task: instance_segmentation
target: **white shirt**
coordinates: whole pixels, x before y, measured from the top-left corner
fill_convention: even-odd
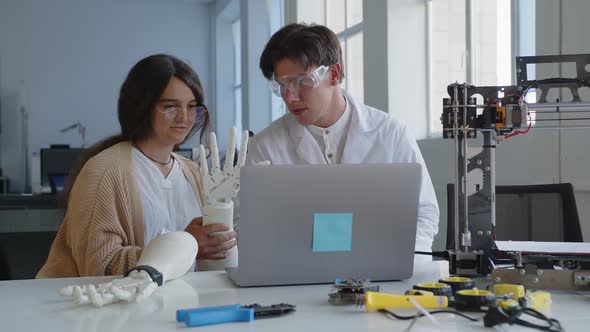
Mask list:
[[[144,245],[163,232],[172,231],[183,231],[193,218],[202,216],[197,199],[178,162],[174,161],[170,172],[166,178],[155,164],[137,149],[133,147],[133,170],[140,191],[145,230],[144,237]]]
[[[416,240],[416,251],[430,251],[434,237],[438,231],[439,215],[438,204],[432,183],[425,163],[415,140],[405,124],[386,113],[360,103],[345,90],[341,90],[350,106],[350,121],[345,136],[344,145],[341,155],[341,164],[398,163],[419,163],[422,167],[422,179],[420,187],[419,205]],[[268,160],[274,165],[287,164],[327,164],[325,153],[306,126],[299,124],[294,116],[288,113],[275,121],[252,139],[248,149],[247,164],[251,165]]]
[[[307,128],[310,132],[318,144],[328,164],[337,164],[341,163],[343,153],[346,140],[346,136],[348,132],[350,124],[351,114],[348,101],[345,97],[346,102],[345,105],[345,110],[339,119],[332,125],[326,128],[322,128],[314,125],[308,125]]]

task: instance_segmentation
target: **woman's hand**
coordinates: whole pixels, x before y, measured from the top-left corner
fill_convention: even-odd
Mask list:
[[[236,233],[233,231],[221,234],[217,232],[225,232],[229,230],[229,227],[224,224],[218,223],[210,224],[203,226],[203,217],[198,217],[193,219],[184,230],[194,236],[198,243],[198,250],[197,259],[223,259],[230,255],[230,251],[229,250],[237,245],[236,237]]]

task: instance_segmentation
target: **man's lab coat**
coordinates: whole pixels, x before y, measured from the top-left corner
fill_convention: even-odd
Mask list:
[[[417,226],[416,251],[431,251],[432,242],[438,230],[439,210],[433,186],[421,153],[415,140],[408,130],[407,126],[386,113],[362,104],[349,95],[344,89],[343,94],[349,102],[351,109],[351,121],[342,156],[341,164],[398,163],[419,163],[422,167],[422,175]],[[274,165],[287,164],[327,164],[326,160],[315,139],[306,127],[298,123],[295,117],[289,113],[275,121],[268,127],[253,137],[248,149],[247,164],[252,165],[268,160]]]

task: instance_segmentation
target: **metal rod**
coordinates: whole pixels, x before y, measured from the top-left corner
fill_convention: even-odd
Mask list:
[[[455,132],[454,137],[455,153],[456,159],[455,157],[454,177],[455,181],[454,188],[454,206],[455,214],[454,212],[455,234],[455,251],[459,252],[460,239],[459,234],[460,234],[459,225],[459,169],[459,159],[460,155],[459,146],[459,128],[458,121],[459,111],[456,106],[458,103],[458,86],[455,85],[453,91],[453,131]]]
[[[467,109],[465,106],[463,109],[463,140],[462,144],[463,156],[463,175],[462,192],[464,200],[464,210],[463,208],[464,216],[464,238],[469,236],[468,211],[467,181],[468,164],[467,153],[467,134],[469,129],[468,124],[467,113]],[[467,87],[465,84],[463,87],[463,101],[464,105],[467,105]],[[464,246],[465,252],[468,252],[470,243],[467,241],[465,241]]]
[[[577,109],[581,108],[590,110],[590,102],[571,102],[569,103],[528,103],[527,106],[528,109],[553,109],[558,108],[573,109]]]
[[[29,176],[29,167],[28,156],[29,152],[28,145],[29,145],[28,138],[28,113],[26,110],[25,106],[21,106],[20,110],[21,114],[21,128],[22,150],[22,154],[23,162],[22,160],[23,170],[23,175],[22,193],[31,192],[28,190]]]
[[[488,145],[494,147],[488,147],[489,150],[490,160],[489,170],[490,174],[490,192],[491,216],[492,230],[493,232],[496,225],[496,198],[495,193],[496,195],[495,170],[495,159],[496,133],[492,131],[489,135],[489,140]]]
[[[453,120],[454,142],[455,156],[454,179],[454,222],[455,228],[454,226],[455,235],[454,233],[455,243],[455,252],[458,253],[459,251],[460,240],[459,233],[460,235],[459,226],[459,190],[459,170],[458,172],[459,164],[459,146],[458,119],[458,108],[456,107],[458,96],[458,88],[456,84],[453,88]]]
[[[571,103],[527,103],[527,108],[532,112],[537,109],[548,109],[553,111],[558,108],[561,110],[558,112],[562,112],[561,109],[567,109],[565,110],[576,109],[584,109],[578,112],[590,112],[590,103],[584,102],[573,102]],[[495,104],[465,104],[461,105],[457,105],[458,107],[477,108],[491,107]],[[503,106],[515,106],[520,105],[513,103],[507,103]],[[443,108],[451,108],[454,106],[448,105],[443,105]]]
[[[459,104],[456,106],[460,107],[471,108],[481,108],[486,107],[491,105],[479,105],[471,104],[467,105],[463,104],[464,105]],[[443,105],[443,108],[452,108],[455,106],[447,105]],[[506,104],[506,106],[511,105],[517,105],[515,104]]]
[[[588,126],[563,126],[559,127],[551,126],[531,126],[531,129],[550,129],[554,130],[561,129],[590,129],[590,125],[586,125]],[[493,129],[478,129],[478,131],[483,132],[494,132],[497,130]],[[514,128],[514,130],[526,130],[526,128]],[[452,129],[445,129],[445,131],[452,131]]]
[[[541,121],[565,121],[582,120],[590,120],[590,118],[586,117],[587,118],[564,118],[546,119],[538,119],[533,120],[534,122]]]
[[[549,129],[553,130],[562,129],[590,129],[590,125],[586,125],[588,126],[563,126],[559,127],[549,126],[531,126],[531,129],[544,129],[542,130]],[[476,129],[480,132],[494,132],[497,130],[495,129]],[[461,131],[461,129],[445,128],[444,130],[448,132],[449,131]],[[514,130],[523,130],[527,128],[525,128],[514,128]]]
[[[585,113],[590,112],[590,108],[589,110],[585,110],[567,111],[568,110],[563,111],[560,109],[559,111],[555,110],[549,111],[541,111],[529,110],[530,113],[541,114],[553,114],[572,113]]]
[[[532,126],[531,128],[544,130],[551,129],[549,130],[568,129],[590,129],[590,125],[586,126],[562,126],[558,127],[550,126]]]

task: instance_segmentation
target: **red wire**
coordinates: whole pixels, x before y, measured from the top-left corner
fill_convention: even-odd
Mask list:
[[[532,120],[530,114],[530,112],[527,112],[527,115],[529,119],[529,123],[527,129],[523,131],[518,130],[504,137],[506,138],[503,139],[508,139],[514,136],[516,136],[520,134],[527,134],[531,128],[532,124]]]

